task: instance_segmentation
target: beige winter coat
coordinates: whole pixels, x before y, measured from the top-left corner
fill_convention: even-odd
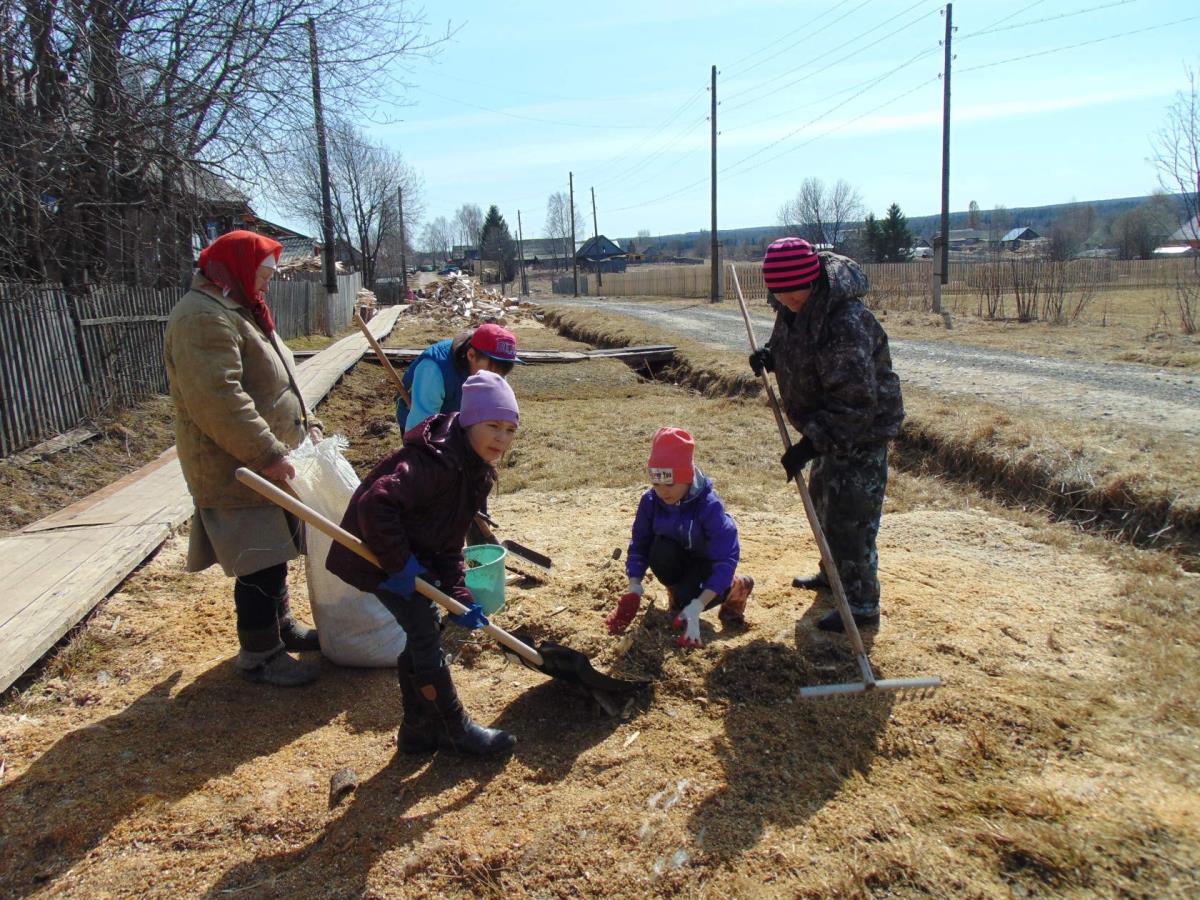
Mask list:
[[[244,465],[258,472],[299,445],[305,433],[304,412],[299,392],[288,373],[293,364],[292,352],[276,337],[272,343],[246,310],[230,299],[199,290],[196,285],[177,302],[170,314],[165,335],[164,355],[170,390],[176,408],[175,435],[183,474],[197,507],[232,508],[271,505],[268,501],[236,481],[234,472]]]

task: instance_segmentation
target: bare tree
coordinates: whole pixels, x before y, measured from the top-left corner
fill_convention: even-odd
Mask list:
[[[330,182],[336,239],[354,246],[361,255],[364,280],[367,286],[373,286],[382,249],[388,244],[398,245],[400,233],[398,213],[398,188],[404,191],[405,228],[411,232],[419,218],[422,206],[419,178],[398,153],[369,141],[357,127],[343,120],[334,120],[328,129],[328,150]],[[297,143],[290,165],[281,172],[278,183],[285,207],[306,220],[319,230],[322,210],[318,161],[315,147],[310,140],[301,139]],[[394,255],[398,265],[398,246]]]
[[[560,249],[556,255],[559,260],[570,260],[575,249],[571,246],[572,230],[572,222],[570,198],[566,192],[559,191],[548,196],[546,218],[544,226],[546,236],[556,241]],[[584,234],[584,221],[580,211],[577,207],[574,211],[574,230],[576,234]]]
[[[1057,217],[1050,227],[1048,235],[1048,254],[1050,259],[1056,261],[1065,261],[1074,257],[1087,242],[1095,228],[1096,217],[1094,207],[1090,204],[1074,207]]]
[[[828,244],[836,246],[842,243],[846,225],[862,218],[864,208],[859,191],[843,179],[839,180],[829,189],[820,178],[809,177],[804,179],[796,196],[782,205],[778,214],[780,225],[813,243]]]
[[[981,225],[980,205],[974,200],[970,200],[968,208],[968,228],[975,230],[979,229]]]
[[[458,243],[465,247],[478,248],[480,243],[484,218],[481,208],[475,204],[464,204],[455,212],[454,221]]]
[[[454,239],[454,227],[444,216],[440,216],[426,224],[422,232],[421,243],[424,251],[441,260],[447,259],[450,255]]]
[[[91,278],[173,283],[189,269],[194,243],[214,227],[239,221],[247,205],[244,193],[271,172],[273,163],[298,132],[312,133],[307,21],[312,18],[320,38],[323,90],[328,106],[347,113],[370,108],[397,88],[397,73],[405,57],[431,51],[440,38],[425,38],[420,13],[410,13],[406,0],[310,0],[304,4],[285,0],[94,0],[88,3],[35,0],[0,0],[0,164],[7,175],[0,186],[0,276],[27,279],[61,278],[70,284]],[[226,177],[232,189],[210,173]]]
[[[1152,139],[1155,163],[1159,173],[1160,184],[1169,192],[1178,194],[1181,199],[1184,237],[1195,246],[1200,240],[1200,83],[1200,74],[1195,68],[1185,67],[1187,88],[1177,93],[1175,101],[1169,109],[1167,122]],[[1197,330],[1197,321],[1200,317],[1200,259],[1195,259],[1189,277],[1182,278],[1177,285],[1177,299],[1181,327],[1185,334],[1194,334]]]

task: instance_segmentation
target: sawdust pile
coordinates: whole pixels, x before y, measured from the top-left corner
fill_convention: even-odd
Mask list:
[[[451,273],[446,276],[429,281],[419,288],[409,312],[415,316],[431,320],[438,325],[457,328],[477,325],[486,322],[494,322],[507,326],[526,319],[541,320],[541,313],[535,304],[506,296],[497,288],[485,288],[469,275],[458,273]]]

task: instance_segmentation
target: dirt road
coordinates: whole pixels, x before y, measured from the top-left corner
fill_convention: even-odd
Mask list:
[[[1109,363],[1097,364],[1012,352],[992,350],[941,341],[892,340],[894,365],[903,382],[951,395],[969,395],[996,403],[1041,406],[1059,415],[1148,426],[1187,436],[1200,438],[1200,379],[1195,374],[1142,365]],[[616,299],[592,300],[552,299],[551,305],[591,307],[636,317],[715,348],[742,351],[749,349],[737,304],[681,304],[672,306]],[[760,343],[768,337],[774,320],[770,316],[751,314]]]

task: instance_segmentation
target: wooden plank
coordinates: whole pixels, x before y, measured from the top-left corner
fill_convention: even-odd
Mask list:
[[[78,445],[100,434],[97,430],[87,427],[79,427],[53,437],[25,451],[0,459],[0,465],[22,466]]]

